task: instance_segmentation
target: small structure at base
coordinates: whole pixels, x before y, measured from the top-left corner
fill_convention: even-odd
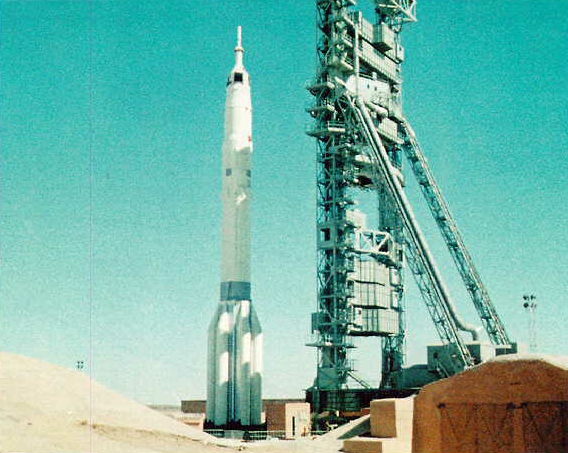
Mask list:
[[[376,400],[371,401],[370,414],[370,437],[359,436],[344,440],[342,452],[351,453],[410,453],[412,444],[413,420],[413,405],[414,397]]]
[[[457,375],[425,386],[415,399],[413,441],[413,453],[470,453],[474,452],[511,453],[545,452],[554,453],[566,453],[568,444],[568,359],[542,356],[509,355],[496,358]]]
[[[310,407],[309,403],[302,402],[300,403],[286,403],[284,408],[285,416],[285,424],[286,438],[291,439],[306,436],[310,434],[311,430]]]
[[[264,399],[263,404],[267,431],[270,436],[291,439],[309,435],[311,431],[310,408],[309,404],[301,400],[295,399]]]
[[[311,431],[310,405],[301,399],[263,399],[263,411],[262,422],[266,424],[266,428],[260,430],[264,433],[274,437],[290,439],[309,435]],[[181,403],[181,412],[187,416],[195,419],[205,416],[206,404],[206,400],[183,400]]]

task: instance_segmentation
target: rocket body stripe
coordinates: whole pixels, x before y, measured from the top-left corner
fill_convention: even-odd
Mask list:
[[[243,51],[240,28],[235,55],[235,65],[228,78],[226,94],[225,127],[225,139],[223,144],[222,189],[222,205],[223,212],[222,229],[220,302],[209,329],[208,355],[207,421],[217,427],[234,427],[260,425],[262,408],[261,390],[262,356],[262,335],[259,321],[251,301],[250,256],[251,243],[250,226],[252,144],[252,112],[250,78],[243,64]]]

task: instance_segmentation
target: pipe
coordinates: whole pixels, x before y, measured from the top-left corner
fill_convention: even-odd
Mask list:
[[[359,96],[359,74],[360,70],[359,51],[359,28],[356,26],[354,26],[354,42],[353,46],[354,66],[355,88],[355,92],[356,96]],[[360,23],[360,12],[359,14],[359,18],[358,22]]]
[[[387,154],[378,135],[363,101],[358,96],[355,101],[357,105],[356,111],[359,111],[363,118],[364,123],[373,140],[377,145],[378,156],[385,171],[387,183],[401,210],[405,223],[415,238],[417,245],[420,249],[425,259],[425,263],[428,267],[431,275],[434,279],[443,301],[448,311],[458,328],[463,331],[469,332],[472,336],[473,341],[478,341],[480,328],[471,324],[466,323],[459,315],[446,286],[436,265],[433,257],[423,234],[415,217],[409,201],[398,180],[391,175],[387,170],[391,164]]]

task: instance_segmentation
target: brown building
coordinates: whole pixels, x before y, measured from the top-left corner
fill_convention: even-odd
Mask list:
[[[413,442],[413,453],[459,453],[463,452],[520,453],[535,452],[564,453],[568,452],[568,360],[538,356],[511,355],[490,361],[452,377],[429,385],[422,389],[415,400]]]
[[[272,399],[263,401],[263,405],[267,427],[268,431],[286,431],[286,438],[293,438],[309,434],[311,430],[310,409],[309,404],[300,399]]]
[[[181,410],[183,413],[202,414],[206,413],[206,400],[182,400],[181,403]]]

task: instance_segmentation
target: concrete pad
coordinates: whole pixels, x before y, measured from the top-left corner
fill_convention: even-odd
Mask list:
[[[383,453],[382,444],[382,440],[377,438],[369,438],[355,437],[355,438],[344,440],[342,450],[346,453]]]
[[[403,437],[408,438],[412,435],[413,411],[413,407],[414,397],[400,398],[377,400],[371,402],[371,433],[372,437],[387,438]]]
[[[377,400],[371,401],[371,434],[373,437],[384,438],[392,438],[397,437],[396,420],[396,414],[395,399],[389,399],[387,400]]]
[[[370,437],[356,437],[344,441],[342,450],[346,453],[411,453],[411,444],[410,440],[403,440],[390,438],[386,439],[382,439]]]

